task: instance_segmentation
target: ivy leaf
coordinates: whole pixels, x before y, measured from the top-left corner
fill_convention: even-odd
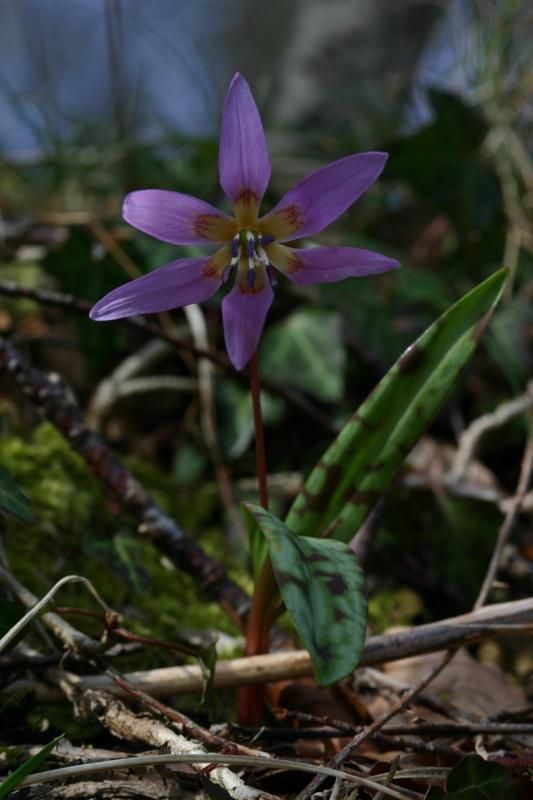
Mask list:
[[[383,378],[371,394],[349,421],[312,471],[303,488],[293,504],[285,521],[294,534],[312,536],[323,535],[346,541],[353,537],[416,443],[428,427],[445,401],[475,350],[477,343],[497,304],[507,278],[507,270],[503,269],[495,273],[454,304],[411,345]]]
[[[441,788],[432,787],[427,796],[427,800],[505,800],[511,779],[511,774],[504,766],[486,761],[475,753],[466,756],[453,767],[448,776],[445,792]]]
[[[6,797],[29,775],[36,771],[40,765],[63,737],[63,733],[50,742],[37,753],[26,761],[16,770],[5,779],[0,785],[0,798]]]
[[[263,375],[310,393],[320,400],[327,402],[336,402],[342,399],[344,388],[344,374],[346,355],[341,332],[341,318],[337,313],[323,310],[303,308],[294,312],[281,322],[275,325],[266,332],[261,349],[261,362]]]
[[[30,502],[20,489],[8,471],[0,466],[0,510],[17,517],[29,525],[34,524],[36,520],[31,508]]]
[[[247,503],[246,508],[253,515],[267,540],[274,571],[285,605],[304,645],[311,655],[316,682],[321,686],[333,684],[351,673],[361,658],[366,633],[367,607],[363,573],[352,550],[347,545],[334,540],[300,537],[293,534],[285,524],[267,511],[257,506]]]

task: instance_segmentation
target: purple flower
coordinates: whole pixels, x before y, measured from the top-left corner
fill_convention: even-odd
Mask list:
[[[258,217],[260,203],[270,179],[271,169],[265,137],[259,113],[247,82],[239,73],[233,79],[224,103],[219,152],[220,183],[236,214],[231,217],[199,199],[185,194],[161,190],[143,190],[130,193],[124,201],[123,216],[128,223],[160,240],[178,245],[217,244],[222,246],[208,258],[179,259],[110,292],[92,308],[90,315],[93,320],[111,320],[134,315],[162,311],[206,300],[235,273],[234,286],[221,303],[227,352],[235,367],[242,370],[256,349],[273,296],[275,281],[274,267],[295,283],[304,285],[380,273],[399,266],[398,262],[377,253],[350,247],[321,247],[299,250],[286,246],[286,242],[318,233],[345,211],[379,177],[387,158],[386,153],[370,152],[349,156],[320,169],[295,185],[269,214]]]

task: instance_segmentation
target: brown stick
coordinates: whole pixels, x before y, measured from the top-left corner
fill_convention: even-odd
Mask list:
[[[124,325],[145,334],[165,340],[177,348],[188,351],[195,356],[207,359],[227,373],[233,378],[247,384],[249,380],[249,370],[237,371],[225,356],[213,350],[202,348],[164,328],[142,317],[131,317],[118,320],[118,324]],[[43,305],[64,308],[87,316],[91,308],[91,303],[69,294],[49,290],[23,287],[13,281],[0,280],[0,295],[31,299]],[[289,403],[303,411],[316,421],[326,430],[336,435],[339,429],[332,423],[330,418],[319,409],[305,396],[296,390],[273,381],[263,379],[262,383],[264,389],[283,398]]]
[[[139,524],[139,532],[145,535],[180,569],[195,577],[200,588],[223,607],[235,621],[243,620],[249,608],[249,599],[245,592],[228,576],[225,567],[219,562],[208,556],[159,506],[100,437],[88,429],[80,410],[59,376],[48,376],[27,364],[14,347],[0,337],[0,372],[5,372],[26,398],[32,402],[42,416],[50,420],[71,445],[84,459],[90,469],[125,512],[135,517]]]
[[[512,635],[529,635],[533,629],[533,598],[524,600],[495,604],[467,614],[416,627],[402,632],[371,637],[367,640],[360,666],[368,666],[473,643],[480,640]],[[307,651],[299,650],[262,655],[218,662],[213,683],[216,689],[305,677],[313,675],[311,659]],[[196,665],[163,668],[129,673],[123,677],[137,689],[157,697],[163,697],[182,692],[201,691],[202,685],[201,667]],[[49,702],[60,700],[62,695],[45,684],[31,681],[16,681],[4,691],[12,691],[16,688],[30,688],[35,692],[37,700]],[[125,696],[106,675],[98,675],[80,678],[81,687],[110,692],[121,696]]]

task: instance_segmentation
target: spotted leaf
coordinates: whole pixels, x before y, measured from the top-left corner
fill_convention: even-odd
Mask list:
[[[329,685],[345,677],[357,666],[362,654],[366,632],[367,606],[363,573],[352,550],[340,541],[296,536],[285,524],[267,511],[257,506],[246,504],[248,510],[256,520],[267,541],[274,571],[283,600],[302,642],[311,655],[316,681],[321,686]]]
[[[472,355],[501,295],[507,276],[507,270],[503,269],[496,272],[453,305],[438,319],[409,347],[352,417],[312,471],[303,489],[294,501],[286,520],[288,526],[295,534],[309,536],[327,536],[344,541],[351,540],[414,446],[428,427],[445,401]]]

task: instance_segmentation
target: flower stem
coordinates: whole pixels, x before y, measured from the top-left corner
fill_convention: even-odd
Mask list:
[[[272,585],[275,581],[269,556],[266,561],[256,583],[248,623],[245,648],[246,655],[255,655],[269,652],[269,639],[270,621],[267,617],[269,599],[272,597]],[[266,460],[261,405],[258,356],[256,351],[250,362],[251,390],[255,435],[256,457],[256,465],[259,488],[260,504],[268,510],[268,493]],[[239,698],[239,720],[241,724],[254,725],[259,723],[265,692],[264,685],[241,687]]]
[[[268,509],[268,497],[267,474],[265,448],[260,393],[259,367],[257,351],[253,355],[250,362],[251,384],[251,391],[255,432],[256,454],[256,464],[259,487],[260,502],[264,509]]]

